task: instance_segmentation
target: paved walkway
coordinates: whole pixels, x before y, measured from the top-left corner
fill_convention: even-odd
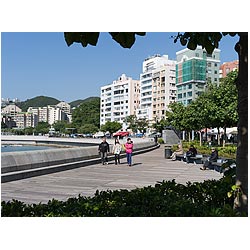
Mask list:
[[[16,199],[28,203],[46,203],[53,198],[60,200],[66,200],[70,197],[77,197],[79,193],[84,196],[93,196],[96,190],[133,189],[137,187],[149,186],[150,185],[154,186],[157,181],[176,179],[176,182],[184,184],[189,181],[194,182],[196,181],[201,182],[208,179],[219,179],[223,176],[217,172],[211,170],[205,171],[200,170],[201,165],[189,164],[178,161],[173,161],[164,158],[164,147],[162,147],[150,152],[133,156],[133,163],[132,167],[128,167],[124,158],[121,160],[122,164],[116,166],[113,161],[108,165],[104,165],[98,164],[75,169],[36,177],[10,182],[1,184],[1,200],[9,200]]]

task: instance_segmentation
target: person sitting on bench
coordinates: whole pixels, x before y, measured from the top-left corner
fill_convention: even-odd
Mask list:
[[[197,153],[197,149],[192,145],[190,145],[190,147],[188,151],[187,151],[185,155],[186,161],[188,163],[190,163],[190,159],[191,157],[195,157]]]
[[[213,162],[217,162],[218,156],[218,152],[215,148],[211,148],[212,151],[210,157],[209,156],[208,160],[206,160],[202,168],[199,169],[204,170],[208,169],[206,168],[212,169],[212,164]]]
[[[172,153],[173,154],[169,157],[174,161],[176,160],[176,156],[179,155],[183,155],[184,152],[183,151],[182,144],[178,144],[178,149]]]

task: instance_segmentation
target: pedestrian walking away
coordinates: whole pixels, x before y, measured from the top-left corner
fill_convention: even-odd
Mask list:
[[[132,157],[133,147],[133,143],[130,137],[129,139],[128,137],[127,141],[124,146],[125,146],[125,151],[126,153],[128,166],[131,166],[132,164]]]
[[[115,143],[113,148],[113,152],[115,159],[115,165],[117,165],[117,163],[120,164],[120,155],[122,148],[122,147],[118,139],[115,139]]]
[[[103,166],[105,164],[108,164],[108,152],[110,152],[110,150],[108,142],[107,143],[105,135],[102,139],[102,142],[100,143],[98,149],[100,155],[101,153],[101,158]]]

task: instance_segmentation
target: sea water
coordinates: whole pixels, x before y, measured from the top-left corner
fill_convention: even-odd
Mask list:
[[[12,152],[25,151],[42,150],[50,149],[53,147],[44,146],[28,145],[1,145],[1,152]]]

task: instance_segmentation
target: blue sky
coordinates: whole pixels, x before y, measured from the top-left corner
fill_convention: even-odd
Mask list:
[[[17,98],[24,100],[32,98],[36,96],[43,95],[52,97],[69,102],[79,99],[84,99],[90,96],[99,96],[100,87],[115,80],[123,73],[135,79],[139,79],[139,76],[142,70],[142,63],[144,59],[155,54],[168,54],[170,59],[176,59],[176,52],[185,48],[179,42],[175,44],[170,36],[178,33],[160,32],[152,32],[143,37],[138,36],[134,45],[131,49],[125,49],[115,42],[108,33],[101,33],[97,46],[88,46],[84,48],[79,44],[74,44],[68,47],[64,39],[63,33],[47,32],[2,32],[1,37],[1,97],[6,98]],[[223,38],[220,45],[221,53],[221,62],[230,61],[238,59],[237,54],[234,50],[234,46],[239,37],[228,37]]]

